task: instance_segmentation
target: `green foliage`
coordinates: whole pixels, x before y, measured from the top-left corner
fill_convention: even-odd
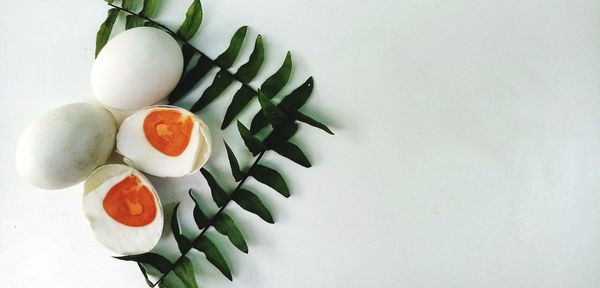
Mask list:
[[[245,189],[239,189],[237,193],[233,195],[232,199],[241,207],[246,210],[257,215],[265,221],[269,223],[273,224],[274,222],[271,212],[269,210],[260,199],[256,194]]]
[[[198,250],[204,253],[208,261],[212,264],[225,276],[230,280],[232,280],[232,275],[227,263],[221,253],[217,247],[209,238],[205,236],[201,236],[200,240],[197,243],[194,247]]]
[[[220,96],[234,81],[242,84],[235,93],[225,112],[221,126],[223,130],[236,120],[239,134],[245,145],[254,157],[254,162],[247,170],[242,169],[234,152],[223,139],[233,178],[238,185],[232,190],[226,191],[209,171],[204,168],[200,170],[210,189],[212,200],[220,209],[211,215],[203,211],[191,190],[187,192],[194,203],[193,218],[199,232],[192,240],[183,236],[179,213],[179,203],[174,207],[170,225],[181,255],[173,263],[160,254],[152,253],[115,257],[121,260],[136,262],[148,286],[197,288],[193,264],[188,257],[189,250],[196,249],[205,254],[207,260],[227,278],[233,280],[231,270],[217,244],[204,233],[211,227],[224,236],[241,252],[248,253],[248,245],[241,230],[235,220],[225,210],[232,201],[269,223],[274,223],[273,215],[258,195],[244,188],[245,181],[251,177],[273,189],[285,197],[290,197],[289,187],[279,171],[258,163],[268,151],[273,151],[305,167],[311,167],[310,162],[300,147],[288,141],[296,134],[299,127],[298,123],[304,123],[329,133],[334,134],[326,125],[299,111],[309,98],[314,88],[313,78],[309,77],[306,81],[276,103],[274,98],[288,85],[293,65],[291,55],[288,51],[282,65],[256,89],[250,84],[262,69],[265,58],[265,49],[262,35],[257,35],[253,49],[247,61],[234,73],[229,70],[234,64],[243,49],[248,27],[243,25],[233,35],[226,50],[213,60],[188,42],[199,32],[203,17],[201,0],[193,0],[187,11],[185,19],[176,32],[151,19],[157,14],[161,0],[144,0],[139,14],[133,11],[141,0],[121,0],[121,7],[114,5],[112,0],[106,0],[111,7],[97,34],[96,56],[108,40],[119,12],[126,14],[125,29],[143,26],[153,27],[164,30],[174,37],[181,44],[184,57],[185,72],[176,87],[169,96],[170,104],[178,101],[189,94],[214,67],[218,70],[211,83],[201,94],[190,110],[196,112],[206,107]],[[249,129],[236,118],[256,97],[261,108],[253,118]],[[154,284],[148,277],[147,267],[152,267],[162,274]],[[273,129],[266,137],[258,136],[258,132],[270,125]]]
[[[95,56],[97,56],[108,41],[112,31],[115,22],[119,13],[119,9],[112,8],[108,10],[108,14],[106,19],[101,25],[97,33],[96,38],[96,45]]]
[[[280,173],[275,170],[265,166],[261,165],[257,165],[250,171],[250,175],[260,182],[272,188],[278,192],[286,198],[290,196],[289,189],[285,181]]]
[[[178,35],[185,40],[189,40],[195,36],[202,22],[203,17],[203,13],[201,3],[199,0],[193,0],[192,4],[188,8],[184,22],[182,23],[177,32]]]

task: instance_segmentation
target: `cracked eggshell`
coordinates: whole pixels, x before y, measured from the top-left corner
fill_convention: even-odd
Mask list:
[[[131,255],[144,253],[153,249],[160,239],[164,223],[164,216],[162,206],[157,193],[149,180],[141,173],[125,165],[117,164],[111,164],[100,167],[89,176],[84,185],[83,204],[84,213],[95,237],[104,247],[121,255]],[[112,188],[131,176],[139,179],[139,184],[145,186],[153,199],[155,215],[149,224],[133,226],[124,224],[108,213],[105,207],[105,201]],[[131,199],[138,198],[117,198],[121,203],[117,204],[134,206],[139,203],[131,203]],[[153,207],[143,207],[148,209]]]
[[[17,169],[22,178],[34,186],[45,189],[62,189],[81,182],[96,168],[106,162],[114,147],[117,125],[114,118],[110,112],[99,105],[87,103],[77,103],[63,106],[50,111],[32,124],[22,135],[18,143],[15,156]]]
[[[210,134],[207,126],[199,117],[185,109],[179,107],[166,105],[152,106],[137,112],[124,120],[120,127],[117,137],[117,152],[124,156],[124,162],[134,168],[152,175],[160,177],[181,177],[198,171],[208,160],[212,150]],[[177,111],[184,117],[191,117],[194,123],[189,142],[181,154],[177,156],[169,156],[160,151],[150,143],[144,129],[144,124],[147,116],[154,111],[158,111],[163,110]]]
[[[108,42],[103,48],[94,62],[91,74],[91,84],[93,93],[100,102],[109,107],[120,110],[137,110],[156,103],[167,96],[175,87],[180,79],[183,69],[183,56],[180,46],[172,36],[160,29],[149,27],[137,27],[120,33]]]

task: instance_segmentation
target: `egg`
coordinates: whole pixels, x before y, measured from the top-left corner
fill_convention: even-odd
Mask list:
[[[122,255],[140,254],[150,251],[158,242],[162,233],[164,222],[164,217],[161,203],[156,191],[148,179],[141,173],[127,166],[119,164],[108,164],[100,167],[89,176],[84,185],[83,206],[84,213],[97,240],[108,249]]]
[[[117,126],[114,118],[110,112],[99,105],[87,103],[76,103],[57,108],[49,112],[33,123],[22,135],[17,145],[15,157],[17,169],[22,178],[34,186],[46,189],[61,189],[81,182],[96,168],[105,163],[114,149]]]
[[[180,177],[194,172],[201,168],[207,161],[211,152],[210,134],[207,126],[200,118],[185,109],[173,106],[164,105],[150,107],[139,111],[125,119],[121,125],[117,137],[117,152],[123,155],[125,163],[137,169],[159,177]]]
[[[93,93],[100,102],[109,107],[121,110],[137,110],[156,103],[167,96],[175,88],[183,72],[183,56],[180,46],[172,36],[160,29],[149,27],[137,27],[120,33],[108,42],[101,51],[94,62],[91,74],[91,84]]]

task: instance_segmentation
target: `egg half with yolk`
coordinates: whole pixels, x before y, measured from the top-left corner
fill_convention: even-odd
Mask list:
[[[124,162],[134,168],[158,177],[180,177],[194,172],[201,168],[207,161],[211,152],[210,136],[207,125],[198,117],[192,113],[182,108],[166,105],[154,106],[139,111],[125,119],[121,125],[117,137],[117,151],[124,156]]]
[[[149,180],[139,172],[125,165],[111,164],[100,167],[89,176],[84,185],[83,208],[96,239],[107,248],[122,255],[128,255],[144,253],[150,251],[159,240],[163,229],[164,218],[161,204],[156,192]]]

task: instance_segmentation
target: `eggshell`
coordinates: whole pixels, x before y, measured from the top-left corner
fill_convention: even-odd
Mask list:
[[[181,76],[183,69],[183,56],[180,46],[172,36],[160,29],[149,27],[137,27],[120,33],[108,42],[100,52],[93,65],[91,76],[92,91],[100,102],[109,107],[121,110],[137,110],[156,103],[167,96],[176,86]]]
[[[84,185],[83,204],[83,210],[96,239],[106,248],[121,255],[129,255],[145,253],[151,250],[158,242],[162,233],[164,222],[164,216],[162,206],[159,197],[151,183],[143,174],[127,166],[118,164],[111,164],[102,166],[96,170],[89,176]],[[104,210],[103,205],[104,199],[111,188],[129,175],[133,175],[139,178],[142,184],[147,187],[154,197],[156,207],[156,215],[152,222],[144,226],[138,227],[127,226],[115,220]]]
[[[22,178],[34,186],[46,189],[61,189],[81,182],[96,168],[105,163],[114,148],[115,138],[117,126],[114,118],[109,111],[98,105],[86,103],[75,103],[52,110],[36,121],[25,131],[17,145],[16,154],[16,161],[17,169]]]
[[[212,150],[210,134],[207,126],[199,117],[184,109],[175,106],[163,105],[158,106],[153,106],[139,111],[125,119],[121,125],[117,137],[117,152],[124,156],[124,162],[134,168],[158,177],[179,177],[187,175],[197,171],[208,161]],[[155,109],[173,109],[182,113],[182,115],[193,117],[194,125],[190,141],[182,154],[178,156],[169,156],[162,153],[153,147],[148,141],[144,133],[143,124],[146,116]]]

